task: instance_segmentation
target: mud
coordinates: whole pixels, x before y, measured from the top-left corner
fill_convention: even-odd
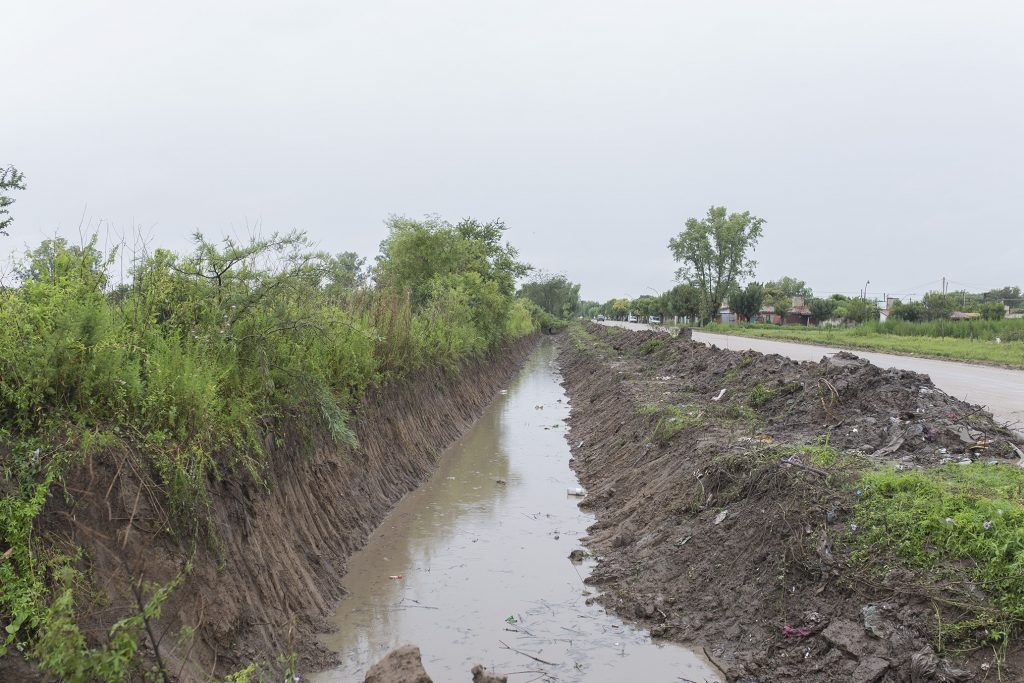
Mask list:
[[[569,412],[552,344],[545,343],[530,357],[519,376],[494,400],[470,431],[442,455],[437,469],[421,487],[407,495],[375,530],[364,548],[352,556],[342,583],[348,592],[331,621],[337,631],[324,639],[328,647],[342,654],[341,666],[311,677],[314,683],[357,681],[386,651],[412,641],[421,649],[423,667],[435,681],[469,681],[471,668],[478,664],[514,683],[532,679],[618,683],[623,680],[673,681],[680,677],[695,681],[723,680],[698,649],[698,655],[680,646],[653,642],[645,630],[633,628],[592,602],[595,591],[583,584],[594,563],[586,558],[579,541],[595,518],[577,507],[580,498],[566,494],[580,484],[569,467],[570,453],[563,436]]]
[[[582,505],[597,516],[585,544],[599,559],[589,582],[600,589],[600,601],[609,608],[650,628],[652,634],[680,642],[700,643],[733,681],[823,681],[888,682],[993,679],[999,669],[991,651],[975,651],[959,661],[942,660],[932,652],[939,587],[927,584],[926,577],[892,575],[880,584],[854,575],[833,540],[848,519],[855,493],[828,485],[813,466],[796,458],[750,458],[755,453],[785,452],[786,445],[812,443],[828,433],[831,445],[905,468],[980,459],[1016,467],[1015,437],[982,410],[938,391],[925,376],[901,370],[883,370],[844,352],[819,363],[798,363],[782,357],[724,350],[652,333],[588,325],[589,338],[564,341],[561,362],[573,408],[569,441],[576,456],[572,463],[589,494]],[[659,439],[659,409],[677,405],[689,421],[678,433]],[[1019,649],[1010,652],[1000,672],[1004,680],[1023,680]],[[751,409],[752,394],[762,399]]]
[[[271,456],[268,488],[237,472],[224,472],[221,481],[214,482],[211,527],[216,542],[194,544],[190,538],[170,533],[166,498],[145,473],[142,457],[128,449],[93,452],[65,481],[66,496],[54,496],[41,518],[39,532],[57,547],[85,549],[81,567],[93,581],[95,602],[83,605],[83,631],[93,641],[102,641],[115,621],[137,610],[130,589],[140,578],[164,584],[181,575],[184,579],[165,604],[156,632],[163,633],[159,652],[173,678],[190,681],[225,675],[254,661],[280,669],[288,652],[296,652],[300,671],[319,670],[337,661],[336,655],[322,646],[317,635],[329,629],[325,618],[344,593],[340,580],[350,558],[393,505],[431,473],[441,452],[468,429],[499,390],[512,377],[538,340],[532,337],[468,366],[456,377],[437,372],[367,392],[354,414],[354,425],[361,446],[353,450],[339,449],[321,434],[312,449],[297,446],[309,440],[286,434],[268,446]],[[20,662],[0,657],[0,679],[31,680],[39,674],[10,669]]]

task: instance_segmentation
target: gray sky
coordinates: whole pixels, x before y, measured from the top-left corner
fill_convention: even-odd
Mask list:
[[[761,280],[789,274],[807,280],[817,293],[857,293],[870,278],[870,293],[923,293],[943,277],[974,290],[1024,282],[1024,225],[1019,208],[1024,180],[1024,2],[921,1],[621,2],[543,0],[438,2],[68,2],[3,0],[4,74],[0,89],[0,164],[13,163],[26,173],[30,189],[17,195],[13,236],[0,239],[0,254],[55,232],[77,238],[79,222],[123,232],[140,225],[156,244],[182,250],[195,228],[212,237],[261,223],[264,230],[304,229],[327,250],[376,255],[387,215],[504,218],[510,241],[535,265],[582,282],[585,298],[634,296],[671,287],[675,267],[666,245],[688,217],[701,215],[713,204],[750,211],[768,220],[757,255]]]

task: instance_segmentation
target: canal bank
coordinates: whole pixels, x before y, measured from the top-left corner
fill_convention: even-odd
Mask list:
[[[419,646],[427,672],[437,681],[468,680],[471,666],[482,663],[492,673],[509,675],[509,681],[543,680],[609,682],[633,679],[649,681],[720,681],[717,671],[703,657],[677,645],[652,641],[647,631],[630,626],[595,603],[596,589],[586,583],[594,562],[570,563],[569,554],[583,549],[582,540],[595,517],[578,509],[579,497],[567,493],[580,485],[569,467],[570,453],[565,432],[569,409],[553,343],[547,340],[533,353],[518,376],[497,396],[470,430],[439,459],[437,471],[420,487],[406,496],[371,535],[365,547],[351,557],[342,584],[347,592],[332,621],[336,631],[324,643],[342,656],[342,666],[315,676],[318,682],[359,681],[367,669],[393,647],[410,642]]]

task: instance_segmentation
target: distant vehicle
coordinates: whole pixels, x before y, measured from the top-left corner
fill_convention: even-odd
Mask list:
[[[648,319],[649,324],[656,325],[660,325],[662,321],[660,316],[656,315],[651,315]]]
[[[636,315],[630,314],[629,314],[628,318],[628,322],[632,323],[636,323],[638,322],[638,318]]]
[[[606,319],[604,315],[600,314],[599,313],[596,317],[596,321],[601,322],[605,321]]]

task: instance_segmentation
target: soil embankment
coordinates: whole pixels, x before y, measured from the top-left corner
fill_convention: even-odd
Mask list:
[[[845,352],[813,364],[750,352],[732,352],[652,333],[589,325],[564,341],[561,363],[572,405],[571,432],[574,466],[589,494],[583,504],[598,517],[586,544],[600,559],[590,581],[601,589],[598,599],[608,608],[644,623],[657,636],[702,646],[732,680],[753,682],[886,681],[1022,680],[1019,647],[980,647],[956,654],[959,643],[942,650],[939,623],[968,623],[970,615],[991,614],[1000,597],[969,581],[947,581],[959,571],[948,564],[921,571],[879,555],[854,557],[857,537],[858,478],[871,469],[893,467],[895,472],[933,471],[947,462],[1016,469],[1020,442],[981,410],[936,390],[926,376],[900,370],[882,370]],[[967,640],[988,634],[959,632]]]
[[[434,469],[438,456],[472,424],[495,394],[510,379],[537,342],[535,335],[467,366],[455,378],[440,372],[368,391],[353,416],[359,447],[341,450],[324,435],[313,449],[301,450],[293,445],[308,440],[283,438],[268,447],[272,455],[266,487],[239,473],[225,472],[219,482],[211,482],[213,547],[173,536],[167,529],[166,497],[136,474],[138,459],[128,452],[98,450],[66,482],[66,497],[55,496],[41,520],[44,533],[85,550],[83,563],[96,588],[96,606],[83,630],[101,639],[117,619],[136,610],[132,589],[140,579],[164,584],[181,575],[183,583],[168,597],[154,630],[164,668],[180,680],[204,680],[229,673],[254,661],[285,669],[288,653],[295,653],[301,672],[325,667],[334,657],[320,646],[315,635],[326,628],[325,618],[342,593],[340,581],[348,559],[398,500],[418,485]],[[0,666],[18,666],[8,656]]]

